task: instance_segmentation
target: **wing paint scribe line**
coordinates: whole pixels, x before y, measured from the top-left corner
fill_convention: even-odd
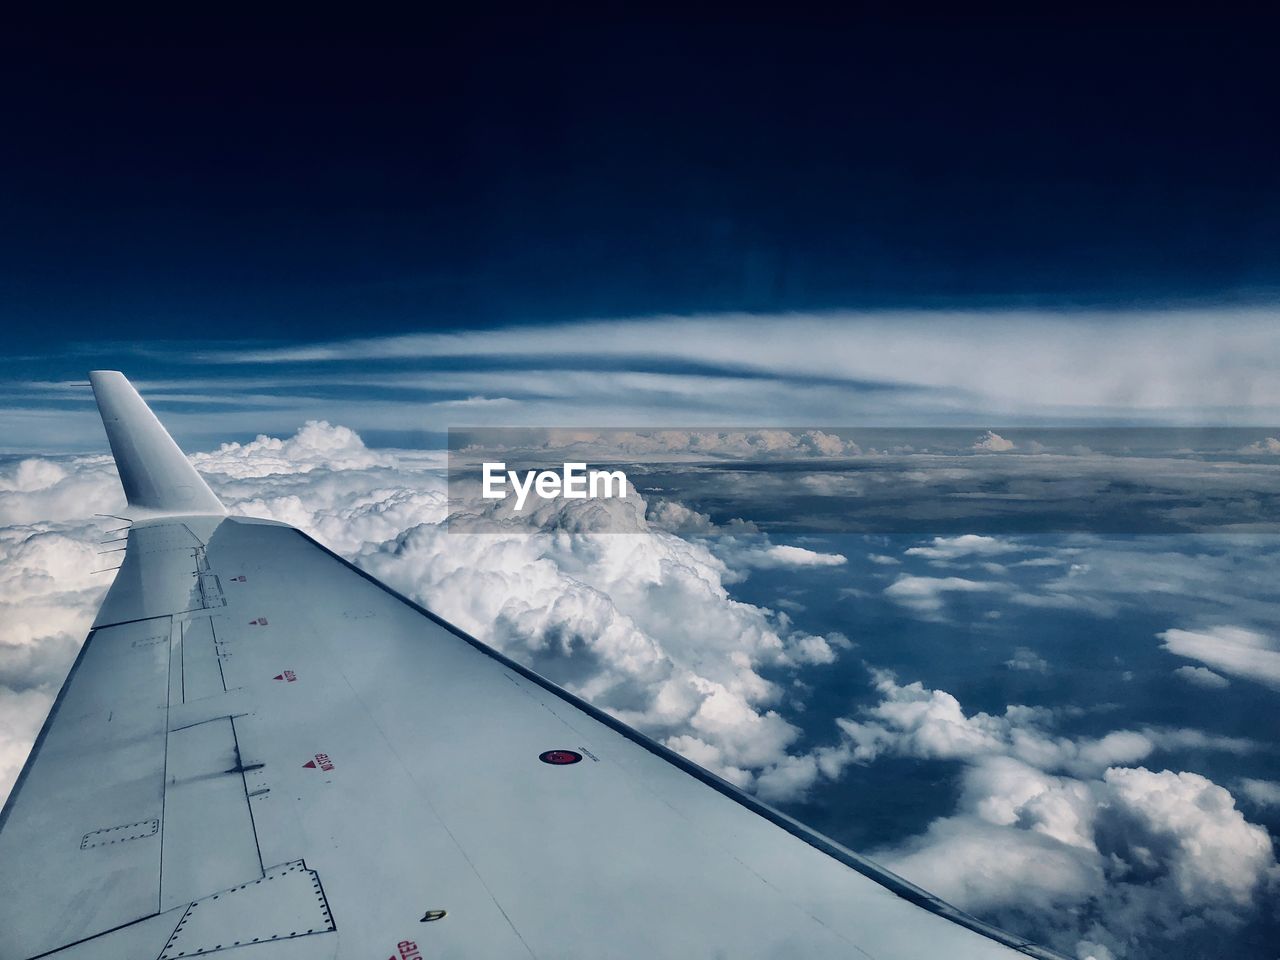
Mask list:
[[[334,933],[337,927],[317,872],[308,868],[304,860],[296,860],[267,870],[263,876],[190,903],[157,960],[177,960],[245,946]],[[262,885],[276,880],[268,896]]]

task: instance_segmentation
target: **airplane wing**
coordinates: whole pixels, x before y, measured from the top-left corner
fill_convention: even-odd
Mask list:
[[[434,616],[289,526],[228,515],[121,373],[96,371],[90,376],[133,515],[123,564],[0,817],[0,960],[174,960],[217,953],[229,960],[500,958],[950,958],[954,960],[1057,955],[976,920],[753,798]]]

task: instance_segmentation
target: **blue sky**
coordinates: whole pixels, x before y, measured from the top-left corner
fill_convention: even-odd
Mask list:
[[[1280,167],[1266,30],[1256,23],[1025,16],[1015,21],[907,18],[676,20],[585,18],[449,20],[391,36],[351,27],[202,29],[114,31],[102,24],[13,27],[3,61],[5,234],[0,239],[0,287],[10,350],[39,358],[78,342],[342,339],[350,336],[664,314],[926,307],[1109,307],[1270,301],[1280,282],[1276,260]]]
[[[85,449],[97,440],[88,395],[42,384],[80,381],[91,367],[120,367],[141,383],[188,444],[290,429],[309,417],[343,419],[376,440],[421,446],[455,423],[556,422],[709,423],[1159,422],[1280,423],[1273,388],[1280,156],[1265,30],[1257,23],[1026,15],[1012,21],[874,17],[678,21],[601,16],[439,21],[430,31],[258,25],[254,34],[160,23],[122,34],[105,24],[13,25],[0,69],[7,146],[0,155],[0,317],[8,349],[0,361],[0,449]]]

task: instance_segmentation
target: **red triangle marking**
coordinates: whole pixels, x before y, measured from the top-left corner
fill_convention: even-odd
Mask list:
[[[309,768],[313,769],[316,768],[316,762],[313,760],[308,762],[303,765],[304,768]]]
[[[283,680],[284,678],[283,674],[281,674],[273,677],[274,680]]]

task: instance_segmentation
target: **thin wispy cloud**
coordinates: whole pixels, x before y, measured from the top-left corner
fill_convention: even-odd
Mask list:
[[[1087,312],[1013,311],[912,311],[662,316],[401,335],[319,343],[196,351],[189,355],[193,362],[231,365],[340,363],[438,358],[499,357],[579,357],[695,359],[778,376],[831,378],[944,391],[966,397],[976,408],[1017,413],[1029,407],[1047,413],[1127,410],[1185,419],[1197,410],[1280,409],[1280,384],[1267,374],[1280,360],[1276,308],[1225,309]]]
[[[84,410],[83,429],[67,426],[77,445],[94,437],[90,397],[77,383],[89,367],[118,366],[126,369],[179,433],[197,439],[294,429],[308,419],[340,419],[363,431],[439,431],[458,425],[708,426],[741,425],[972,425],[983,449],[1010,450],[1007,434],[983,433],[995,426],[1110,423],[1259,425],[1258,435],[1236,442],[1249,455],[1267,456],[1280,414],[1280,326],[1276,307],[1138,311],[839,311],[802,313],[663,315],[576,322],[554,322],[313,342],[293,341],[87,343],[32,364],[0,364],[0,436],[8,449],[38,450],[48,416]],[[1018,441],[1012,452],[1039,452],[1039,445]]]

